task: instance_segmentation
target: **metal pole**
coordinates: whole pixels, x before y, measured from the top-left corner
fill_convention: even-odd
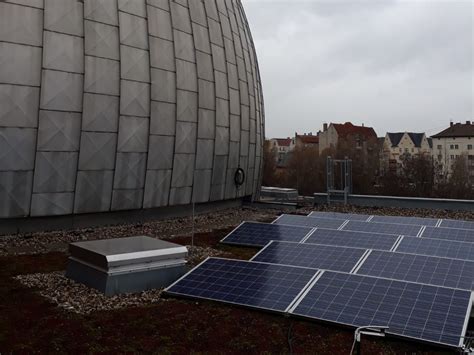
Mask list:
[[[354,349],[354,354],[356,355],[360,355],[361,353],[361,341],[360,341],[361,339],[360,338],[357,340],[356,341]]]
[[[194,243],[195,225],[195,192],[193,188],[192,195],[192,227],[191,246],[191,253],[194,248]],[[196,180],[195,175],[196,170],[194,170],[193,173],[193,182],[195,183]],[[196,186],[193,187],[196,188]]]
[[[192,237],[191,243],[192,251],[194,247],[194,243],[195,225],[195,204],[194,199],[193,197],[192,208]]]

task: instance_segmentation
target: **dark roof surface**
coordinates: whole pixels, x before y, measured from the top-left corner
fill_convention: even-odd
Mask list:
[[[291,144],[291,140],[292,142],[291,138],[275,138],[275,139],[277,142],[279,146],[290,146]]]
[[[297,135],[296,138],[301,140],[302,143],[307,144],[318,144],[319,142],[319,136],[313,135]]]
[[[408,135],[412,141],[414,143],[415,147],[420,148],[424,135],[424,133],[419,133],[407,132]],[[392,144],[392,147],[397,147],[400,142],[404,134],[403,132],[398,132],[394,133],[387,133]]]
[[[424,135],[423,133],[414,133],[410,132],[408,134],[413,142],[415,146],[416,147],[420,148]]]
[[[460,123],[456,123],[439,133],[431,137],[436,138],[461,137],[474,137],[474,124],[468,123],[464,124]]]
[[[392,148],[393,147],[399,146],[398,145],[402,138],[404,134],[405,133],[396,132],[398,133],[387,133],[392,144]]]
[[[364,137],[368,139],[373,138],[377,139],[377,135],[372,127],[358,126],[353,125],[351,122],[347,122],[343,124],[333,124],[339,136],[345,138],[350,135],[355,135],[357,134]]]

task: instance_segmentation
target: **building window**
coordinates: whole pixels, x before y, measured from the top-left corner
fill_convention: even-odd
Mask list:
[[[454,160],[455,158],[455,156],[454,155],[450,155],[451,160]]]
[[[460,148],[459,147],[456,143],[455,148],[456,150]]]
[[[442,145],[438,145],[437,148],[439,150],[443,149],[442,148]]]
[[[408,148],[405,148],[405,153],[408,153],[409,149],[408,151]]]
[[[454,149],[454,145],[452,143],[450,146],[451,151],[452,150]]]
[[[414,148],[412,148],[412,153],[414,153]]]
[[[472,144],[469,144],[467,147],[468,150],[472,150],[472,146],[473,148]]]

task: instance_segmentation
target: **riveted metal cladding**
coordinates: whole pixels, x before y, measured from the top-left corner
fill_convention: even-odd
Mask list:
[[[63,215],[173,206],[195,202],[202,203],[246,196],[256,196],[260,187],[264,130],[264,115],[262,91],[256,56],[248,24],[240,0],[0,0],[0,218]],[[246,178],[241,186],[235,185],[235,172],[241,168]]]

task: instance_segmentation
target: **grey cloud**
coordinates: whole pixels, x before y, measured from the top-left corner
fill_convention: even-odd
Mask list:
[[[474,83],[473,74],[473,3],[469,1],[336,1],[271,1],[243,0],[256,44],[263,80],[266,108],[267,136],[286,136],[296,131],[316,131],[327,121],[351,121],[373,125],[380,136],[388,130],[404,130],[425,131],[430,135],[448,124],[449,120],[473,120]]]

